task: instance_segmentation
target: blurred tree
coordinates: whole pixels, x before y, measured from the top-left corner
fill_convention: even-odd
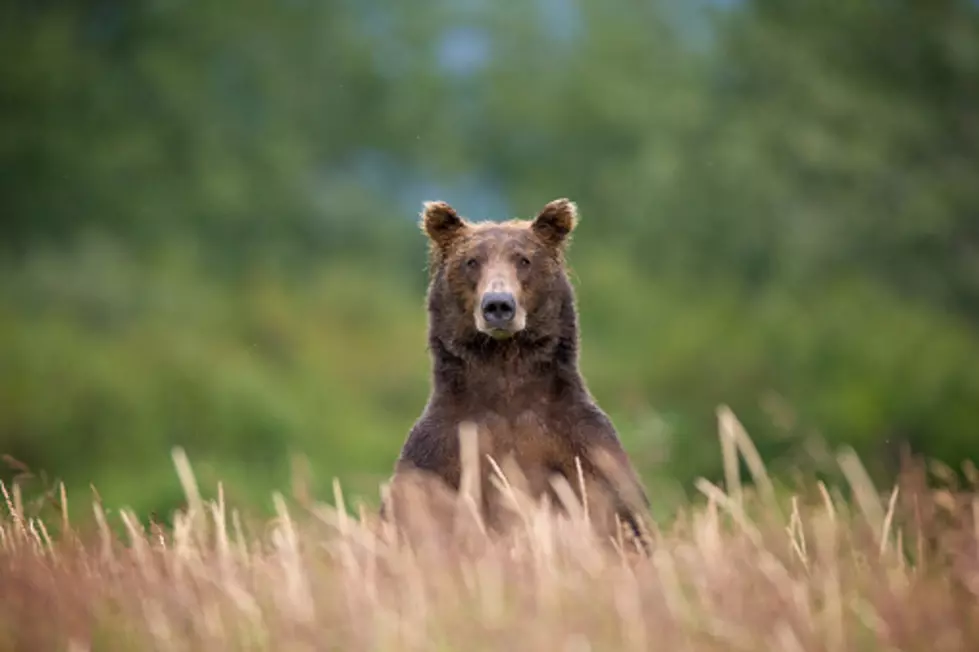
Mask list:
[[[241,258],[280,247],[321,256],[355,246],[369,235],[396,251],[398,222],[377,219],[392,205],[354,173],[365,152],[377,147],[396,154],[412,148],[414,138],[404,125],[425,114],[438,93],[424,93],[424,80],[414,75],[409,93],[404,78],[387,80],[361,24],[363,18],[344,1],[266,3],[248,0],[229,12],[225,3],[209,0],[202,2],[145,2],[5,3],[0,20],[0,86],[5,97],[0,106],[0,166],[9,171],[0,181],[3,250],[22,252],[37,243],[67,241],[80,232],[96,229],[119,235],[133,244],[180,238],[232,245],[212,249],[214,259]],[[396,32],[385,35],[390,44],[418,37]]]
[[[765,301],[783,303],[781,329],[793,332],[792,321],[805,319],[805,329],[791,339],[773,332],[759,355],[770,357],[778,374],[766,380],[791,396],[809,422],[824,428],[831,441],[855,443],[884,466],[894,461],[893,448],[903,442],[951,462],[975,454],[972,426],[977,377],[967,362],[976,348],[979,290],[977,237],[979,126],[979,4],[957,0],[847,3],[758,1],[742,3],[719,21],[708,86],[706,119],[684,146],[678,185],[668,212],[686,219],[639,236],[635,242],[647,251],[666,240],[686,257],[687,268],[744,284],[752,294],[769,295]],[[659,255],[647,257],[655,271],[672,258],[662,246]]]
[[[955,312],[975,323],[979,317],[978,230],[979,185],[974,183],[979,152],[979,116],[974,109],[979,99],[979,4],[965,0],[841,3],[824,0],[786,2],[762,0],[746,3],[720,23],[717,58],[711,75],[710,116],[696,146],[687,149],[685,178],[702,177],[704,192],[681,194],[696,201],[690,221],[712,237],[708,242],[691,242],[690,250],[705,254],[724,241],[740,265],[703,255],[700,261],[705,267],[719,263],[723,276],[740,267],[749,282],[811,284],[855,277],[876,278],[893,292]]]

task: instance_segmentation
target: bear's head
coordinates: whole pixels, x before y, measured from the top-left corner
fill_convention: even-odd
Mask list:
[[[422,213],[422,227],[430,240],[430,271],[429,308],[431,333],[457,355],[472,349],[485,351],[496,346],[527,345],[555,340],[563,335],[573,336],[575,331],[574,297],[565,269],[565,250],[577,221],[576,205],[567,199],[558,199],[547,204],[533,220],[513,220],[499,223],[466,221],[446,202],[427,202]]]

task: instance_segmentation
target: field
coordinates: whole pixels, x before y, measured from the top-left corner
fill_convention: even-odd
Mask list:
[[[816,482],[791,494],[775,489],[747,436],[728,412],[721,421],[720,440],[726,463],[725,489],[703,480],[697,484],[702,499],[683,507],[669,523],[650,524],[651,554],[645,557],[624,541],[600,541],[588,535],[588,516],[563,484],[564,516],[533,503],[497,475],[519,525],[503,535],[485,535],[464,491],[454,513],[414,511],[410,538],[400,537],[364,509],[347,506],[338,483],[331,504],[311,500],[298,479],[289,498],[276,494],[277,516],[268,523],[253,520],[226,505],[219,485],[215,500],[203,500],[188,458],[178,448],[172,457],[187,498],[187,508],[174,515],[172,527],[144,526],[133,512],[110,513],[93,501],[94,529],[76,528],[67,522],[66,493],[58,486],[48,500],[51,515],[22,495],[18,484],[2,487],[6,508],[0,528],[0,650],[555,650],[578,652],[593,650],[926,650],[934,652],[979,649],[979,495],[958,488],[950,469],[910,462],[895,487],[879,493],[852,452],[838,456],[844,484],[836,489]],[[739,457],[750,472],[752,482],[741,482]]]

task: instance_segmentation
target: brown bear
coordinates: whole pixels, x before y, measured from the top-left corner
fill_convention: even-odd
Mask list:
[[[596,514],[591,521],[608,533],[618,519],[639,535],[639,513],[647,509],[649,502],[610,420],[590,394],[578,367],[579,333],[575,295],[566,273],[565,250],[578,219],[576,205],[565,198],[549,202],[534,219],[474,223],[463,218],[446,202],[425,203],[421,226],[429,238],[428,343],[432,364],[432,386],[428,403],[408,434],[395,467],[394,482],[404,473],[418,472],[438,478],[454,492],[459,490],[462,472],[459,432],[462,423],[473,423],[478,431],[478,452],[497,461],[515,462],[530,496],[536,498],[553,491],[552,475],[564,477],[580,502],[583,483],[587,504]],[[488,510],[490,489],[488,464],[481,463],[481,507]]]

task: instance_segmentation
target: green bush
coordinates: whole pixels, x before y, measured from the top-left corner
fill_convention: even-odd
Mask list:
[[[173,446],[184,446],[197,466],[207,492],[221,479],[231,499],[255,503],[289,484],[295,454],[308,457],[314,492],[328,492],[333,476],[373,503],[408,429],[424,405],[429,387],[422,269],[417,278],[399,279],[375,270],[367,262],[335,261],[300,279],[268,269],[237,281],[217,280],[187,253],[135,260],[105,243],[92,243],[67,255],[32,258],[28,264],[7,268],[0,303],[0,434],[3,452],[78,489],[94,483],[107,503],[166,514],[180,493],[167,461]],[[954,321],[891,298],[879,288],[853,283],[802,296],[777,291],[750,299],[722,287],[650,281],[621,259],[591,256],[573,260],[583,332],[582,368],[592,390],[619,426],[624,441],[664,510],[700,475],[721,477],[714,410],[723,402],[734,407],[776,472],[780,461],[805,464],[814,432],[831,447],[853,444],[877,474],[893,473],[896,447],[903,441],[953,464],[971,452],[972,407],[979,398],[979,370],[969,363],[979,355],[978,338]]]

